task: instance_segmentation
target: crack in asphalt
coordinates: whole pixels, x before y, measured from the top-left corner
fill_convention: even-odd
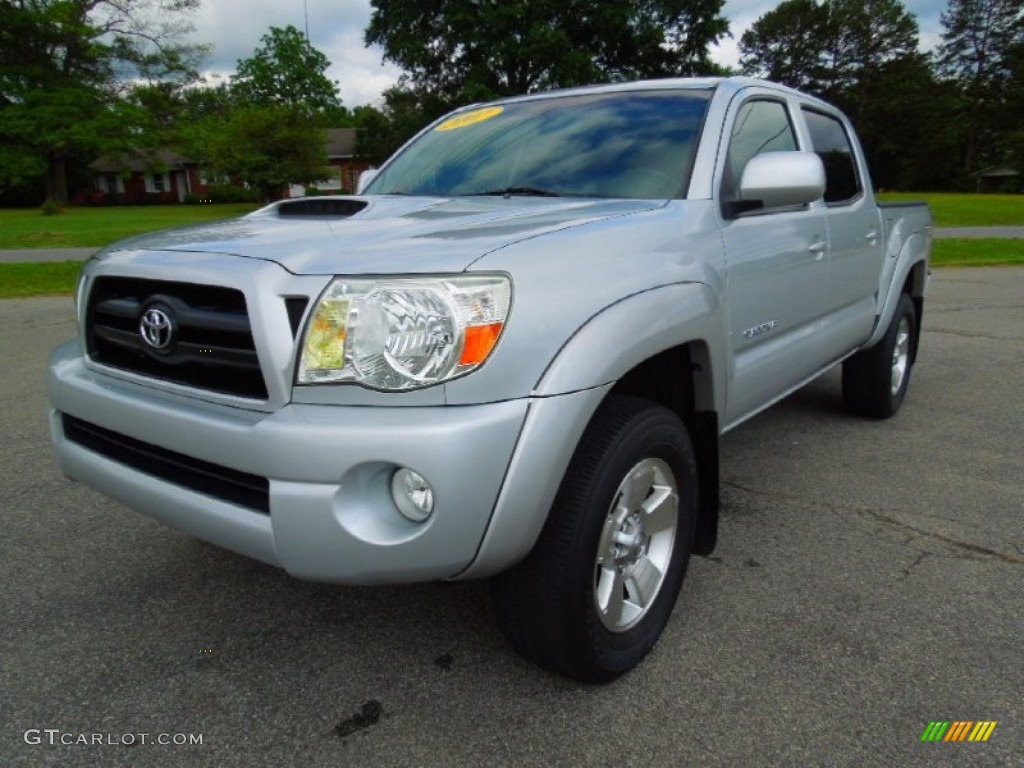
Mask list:
[[[952,312],[974,311],[979,310],[1024,309],[1024,305],[960,305],[947,307],[937,306],[928,306],[928,313],[932,315],[937,313]],[[930,328],[925,330],[931,330]]]
[[[918,556],[911,564],[904,568],[902,570],[904,580],[910,577],[911,571],[919,565],[927,557],[936,554],[926,550],[920,550]]]
[[[850,512],[925,538],[940,542],[956,550],[961,550],[961,555],[948,555],[957,559],[981,561],[998,560],[1009,564],[1018,565],[1024,564],[1024,559],[1002,552],[914,526],[887,515],[868,508],[828,503],[828,507],[838,514]],[[805,504],[810,503],[807,499],[787,494],[756,489],[731,481],[723,480],[721,485],[757,495],[782,499]],[[942,557],[947,556],[914,547],[924,554]],[[911,567],[915,566],[924,558],[919,558]],[[1012,544],[1013,548],[1020,552],[1020,548]]]
[[[967,338],[973,338],[991,340],[1016,344],[1024,344],[1024,340],[1001,336],[939,328],[931,327],[926,329],[928,333],[934,333],[961,336]]]
[[[853,509],[857,513],[869,516],[879,521],[914,533],[921,536],[939,541],[954,548],[963,550],[967,554],[960,556],[965,559],[980,560],[987,560],[996,559],[1011,564],[1024,564],[1024,560],[1015,556],[941,534],[916,527],[870,509]]]

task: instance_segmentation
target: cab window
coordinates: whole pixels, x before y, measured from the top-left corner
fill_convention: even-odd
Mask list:
[[[722,183],[722,201],[734,201],[738,199],[738,188],[743,171],[749,161],[758,154],[779,151],[793,151],[797,149],[796,136],[784,104],[778,101],[759,99],[746,102],[739,108],[732,126]]]
[[[825,169],[826,180],[825,203],[834,205],[849,202],[857,198],[861,194],[862,188],[851,143],[842,123],[834,117],[817,111],[805,108],[803,112],[809,130],[813,150],[821,159]]]

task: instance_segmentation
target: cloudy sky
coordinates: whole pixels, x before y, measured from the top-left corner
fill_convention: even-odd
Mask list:
[[[343,102],[349,107],[378,102],[381,93],[398,79],[401,71],[392,64],[383,62],[380,49],[364,47],[363,34],[371,14],[369,0],[206,0],[193,18],[195,29],[192,40],[210,44],[212,52],[206,56],[204,68],[208,81],[233,73],[238,59],[251,56],[261,37],[272,26],[282,27],[291,24],[300,29],[305,28],[304,7],[308,10],[308,21],[311,43],[326,54],[332,63],[328,75],[338,82]],[[742,33],[760,16],[777,5],[776,0],[727,0],[723,14],[729,19],[733,37],[724,41],[714,51],[714,59],[723,64],[735,66],[738,62],[737,43]],[[917,16],[921,31],[922,48],[928,50],[938,43],[940,30],[939,15],[946,5],[945,0],[904,0],[905,7]]]

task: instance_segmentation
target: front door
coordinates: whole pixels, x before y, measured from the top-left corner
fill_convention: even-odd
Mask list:
[[[726,429],[813,375],[821,365],[820,350],[815,349],[817,322],[826,310],[828,269],[826,222],[822,206],[818,204],[796,208],[764,209],[722,218],[723,234],[726,257],[728,334],[731,353],[731,378],[727,385]],[[721,174],[722,201],[734,200],[745,164],[760,152],[797,150],[798,145],[789,103],[775,95],[756,94],[730,107],[728,145]]]

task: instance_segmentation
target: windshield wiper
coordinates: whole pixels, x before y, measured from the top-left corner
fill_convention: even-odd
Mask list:
[[[535,187],[525,186],[511,186],[505,188],[480,192],[470,193],[466,196],[502,196],[506,197],[519,196],[558,197],[570,195],[572,193],[564,193]]]

